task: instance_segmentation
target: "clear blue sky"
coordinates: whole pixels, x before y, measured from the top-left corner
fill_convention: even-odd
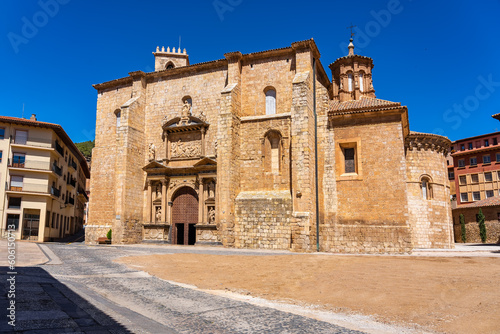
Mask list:
[[[158,46],[177,46],[182,35],[182,48],[187,48],[191,64],[223,58],[224,53],[232,51],[247,53],[288,46],[295,41],[314,38],[321,53],[321,62],[329,74],[328,64],[347,53],[339,44],[348,42],[350,22],[357,26],[355,39],[356,53],[374,58],[373,79],[377,97],[401,102],[409,108],[411,130],[444,134],[453,140],[500,130],[500,123],[490,116],[500,112],[500,37],[499,0],[461,1],[426,1],[422,0],[376,1],[271,1],[252,0],[163,1],[28,0],[18,1],[6,0],[0,15],[1,61],[4,75],[0,83],[0,93],[3,101],[1,115],[20,117],[25,103],[25,118],[35,112],[39,120],[61,124],[75,142],[93,139],[97,93],[91,85],[123,77],[136,70],[152,71],[154,67],[153,51]],[[59,1],[58,9],[53,6],[54,1]]]

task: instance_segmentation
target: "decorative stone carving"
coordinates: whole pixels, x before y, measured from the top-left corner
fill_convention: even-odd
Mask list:
[[[156,146],[152,143],[150,143],[149,146],[149,156],[148,156],[150,161],[153,160],[155,160],[156,150]]]
[[[214,224],[215,222],[215,211],[214,207],[210,207],[208,214],[208,220],[209,224]]]
[[[191,110],[191,105],[190,105],[188,100],[186,99],[184,102],[183,108],[182,110],[181,117],[187,117],[191,115],[190,108]]]
[[[215,198],[215,182],[211,181],[212,182],[209,182],[207,186],[208,194],[208,198]]]
[[[155,218],[156,216],[156,222],[160,222],[161,221],[162,211],[160,206],[159,205],[156,209]]]
[[[194,141],[184,142],[179,139],[177,142],[171,142],[171,158],[183,158],[196,157],[201,155],[201,141]]]

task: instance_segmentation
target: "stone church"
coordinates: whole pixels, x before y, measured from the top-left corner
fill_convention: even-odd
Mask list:
[[[186,49],[155,48],[155,72],[133,71],[126,77],[94,85],[98,93],[95,146],[93,153],[89,215],[86,231],[86,243],[94,243],[112,229],[112,243],[167,243],[185,245],[220,245],[239,248],[255,248],[357,253],[408,252],[416,248],[453,248],[453,236],[446,156],[451,143],[446,137],[410,131],[407,108],[399,103],[376,98],[372,76],[373,62],[371,58],[355,54],[351,38],[349,53],[330,64],[331,80],[320,61],[320,54],[313,39],[293,43],[288,47],[246,54],[239,52],[226,53],[222,59],[190,65]]]

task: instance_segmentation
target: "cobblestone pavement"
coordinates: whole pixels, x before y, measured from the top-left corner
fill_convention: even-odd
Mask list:
[[[328,323],[297,315],[205,293],[171,284],[143,272],[130,269],[111,260],[123,256],[183,252],[187,249],[169,247],[97,246],[90,247],[82,244],[52,244],[43,246],[49,258],[58,256],[62,263],[17,268],[16,285],[16,331],[29,333],[193,333],[362,333]],[[13,332],[12,328],[2,316],[0,333]],[[217,254],[234,254],[232,250],[215,249],[198,251]],[[0,297],[0,309],[6,310],[8,300],[5,292]],[[1,280],[7,289],[6,267],[1,267]],[[252,255],[277,254],[263,252],[259,253],[251,252]],[[188,252],[197,252],[191,248]]]

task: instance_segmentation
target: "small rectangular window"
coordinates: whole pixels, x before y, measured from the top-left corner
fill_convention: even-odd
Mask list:
[[[10,190],[13,191],[22,191],[23,187],[23,176],[11,176],[11,181]]]
[[[494,197],[494,191],[492,190],[487,190],[486,193],[486,198]]]
[[[477,159],[476,157],[472,157],[471,159],[470,157],[470,165],[472,166],[476,166],[477,164]]]
[[[0,151],[0,164],[2,162],[3,152],[4,151]]]
[[[479,201],[480,199],[480,193],[479,191],[475,191],[474,193],[473,191],[473,201]]]
[[[492,173],[490,172],[486,172],[484,175],[486,183],[487,182],[493,181],[492,180]]]
[[[468,146],[469,150],[472,150],[473,148],[472,142],[467,144],[469,145]]]
[[[478,183],[479,181],[479,179],[478,174],[471,174],[471,182],[474,183]]]
[[[460,149],[462,151],[466,150],[465,149],[465,145],[463,144],[461,144]]]
[[[454,178],[454,171],[452,170],[453,171],[449,171],[448,174],[449,180],[454,180],[455,176]]]
[[[464,202],[468,202],[468,194],[466,193],[461,193],[460,196],[462,204]]]
[[[0,128],[0,139],[4,139],[5,137],[5,128]]]
[[[493,145],[497,145],[498,143],[497,138],[496,137],[492,139],[493,143]]]
[[[491,156],[489,155],[484,155],[483,158],[483,164],[487,164],[491,163]]]
[[[7,230],[17,230],[19,226],[19,221],[20,215],[18,214],[8,214],[7,217]]]
[[[12,163],[12,167],[16,167],[23,168],[25,167],[25,154],[23,153],[13,153]]]
[[[356,173],[355,166],[354,148],[344,148],[345,169],[345,173]]]
[[[459,175],[459,181],[460,185],[465,185],[467,184],[466,180],[466,176],[465,175],[461,175],[460,177]]]
[[[8,206],[9,209],[20,209],[21,207],[21,198],[19,197],[9,197]]]
[[[500,153],[496,153],[496,162],[500,162]]]
[[[489,146],[489,141],[490,140],[486,139],[484,141],[484,146],[487,147]]]
[[[459,159],[458,162],[458,167],[465,167],[465,159]]]

